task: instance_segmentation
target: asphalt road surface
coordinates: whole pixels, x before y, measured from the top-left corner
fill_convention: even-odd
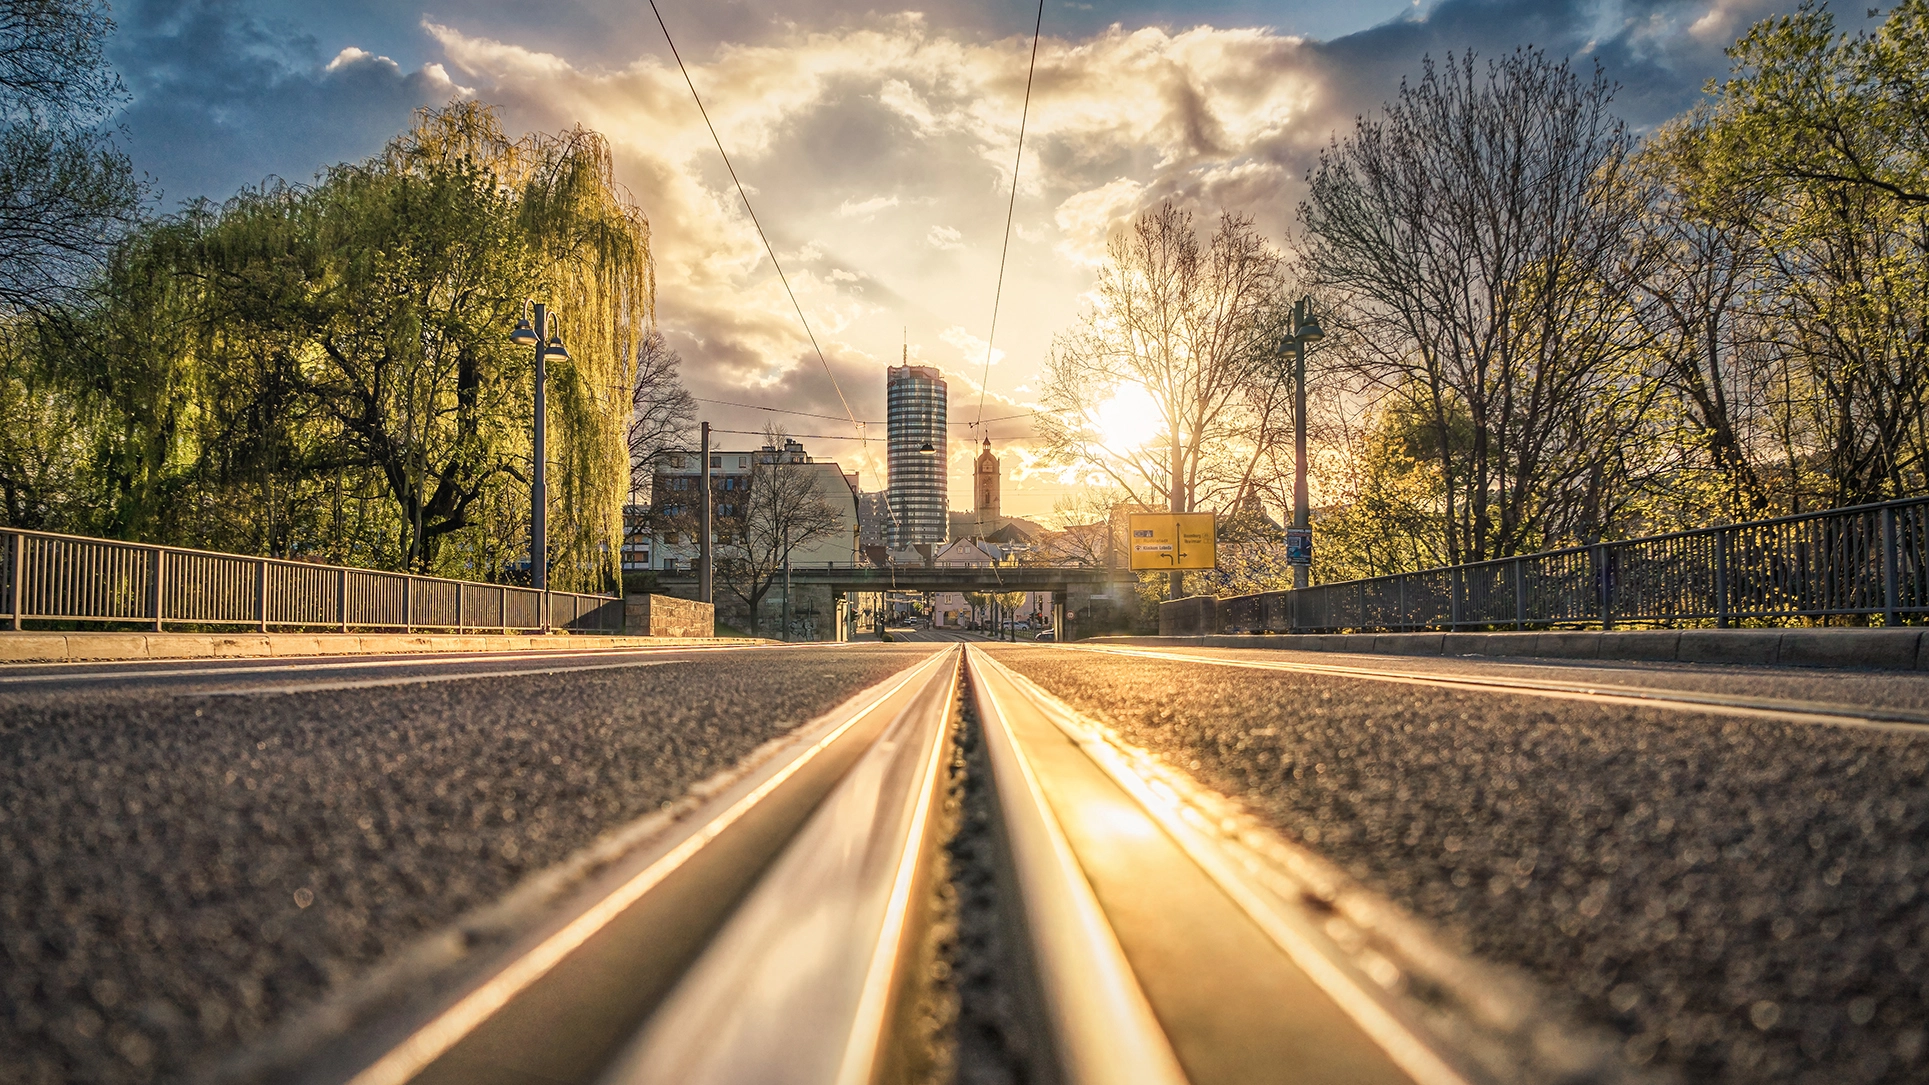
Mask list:
[[[0,1083],[137,1082],[175,1079],[250,1041],[405,946],[588,845],[599,833],[662,807],[771,738],[925,656],[931,644],[681,651],[11,668],[0,670]]]
[[[1929,893],[1929,729],[1914,725],[1795,722],[1679,708],[1435,687],[1330,674],[1271,671],[1085,650],[1006,645],[995,657],[1083,711],[1225,794],[1486,958],[1514,964],[1575,1001],[1582,1016],[1619,1032],[1627,1061],[1691,1082],[1903,1082],[1929,1079]],[[1227,651],[1224,658],[1403,668],[1413,673],[1501,675],[1709,691],[1741,696],[1911,707],[1929,704],[1929,681],[1921,677],[1744,668],[1586,667]]]
[[[1185,649],[1184,655],[1374,668],[1425,680],[1464,676],[1664,690],[1831,707],[1869,705],[1887,723],[1803,722],[1684,706],[1499,691],[1031,644],[986,645],[1000,660],[1335,862],[1482,957],[1518,966],[1620,1037],[1628,1062],[1689,1082],[1905,1082],[1929,1077],[1929,726],[1929,677],[1639,664],[1611,666]],[[432,933],[575,855],[602,833],[661,808],[777,735],[930,653],[953,634],[917,629],[914,643],[714,650],[3,668],[0,683],[0,1082],[141,1082],[179,1079],[261,1038]]]

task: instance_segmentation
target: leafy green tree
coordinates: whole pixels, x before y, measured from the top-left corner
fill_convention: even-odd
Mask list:
[[[146,225],[118,245],[84,298],[7,356],[23,375],[0,391],[0,406],[22,401],[28,376],[74,404],[71,440],[13,413],[35,436],[0,442],[0,453],[34,469],[0,472],[9,518],[19,523],[54,505],[48,486],[71,488],[65,507],[89,512],[64,526],[128,537],[484,578],[502,577],[527,553],[534,352],[511,344],[508,331],[530,298],[546,299],[561,316],[570,359],[550,364],[552,585],[565,589],[614,585],[622,503],[630,480],[625,434],[655,301],[647,222],[615,179],[605,142],[586,130],[508,140],[491,110],[468,102],[429,112],[372,160],[331,167],[311,187],[274,183]],[[80,446],[86,462],[63,473],[43,467]],[[674,370],[655,377],[665,395],[676,392]]]

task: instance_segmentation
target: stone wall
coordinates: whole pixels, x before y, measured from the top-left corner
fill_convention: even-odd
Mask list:
[[[633,594],[625,598],[625,632],[635,636],[674,637],[709,637],[715,634],[715,611],[712,604],[657,594]]]

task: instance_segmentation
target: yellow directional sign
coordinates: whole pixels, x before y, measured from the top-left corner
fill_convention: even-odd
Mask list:
[[[1130,567],[1135,570],[1200,570],[1216,568],[1216,525],[1213,513],[1131,513],[1129,517],[1130,549]]]

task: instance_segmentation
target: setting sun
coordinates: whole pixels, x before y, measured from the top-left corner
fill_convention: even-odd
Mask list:
[[[1118,453],[1137,449],[1155,440],[1164,428],[1164,420],[1157,402],[1141,383],[1129,382],[1120,385],[1112,397],[1090,413],[1090,427],[1097,431],[1100,442],[1106,449]]]

